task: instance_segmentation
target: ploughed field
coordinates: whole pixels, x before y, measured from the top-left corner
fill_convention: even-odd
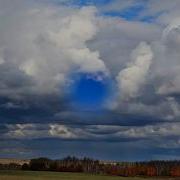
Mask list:
[[[126,177],[122,177],[97,175],[74,173],[70,173],[52,172],[46,172],[28,171],[0,171],[0,180],[141,180],[146,179],[150,180],[157,179],[165,179],[163,178],[150,178]],[[171,178],[164,178],[167,179],[173,179]]]

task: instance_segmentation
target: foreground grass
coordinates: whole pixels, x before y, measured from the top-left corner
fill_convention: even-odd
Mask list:
[[[0,180],[142,180],[145,178],[127,178],[121,177],[107,176],[95,175],[75,173],[69,173],[47,172],[43,172],[25,171],[0,171]],[[150,178],[148,178],[148,180],[153,180]],[[155,179],[157,179],[156,177]]]

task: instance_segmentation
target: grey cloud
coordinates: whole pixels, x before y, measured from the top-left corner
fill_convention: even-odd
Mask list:
[[[95,37],[95,39],[90,41],[87,45],[93,50],[98,50],[108,69],[110,69],[112,75],[115,76],[119,73],[119,71],[123,69],[130,60],[130,55],[133,49],[134,49],[138,46],[141,41],[144,41],[148,43],[152,43],[151,42],[161,38],[161,36],[162,28],[158,26],[153,24],[149,24],[141,22],[130,22],[122,19],[118,17],[103,17],[99,18],[99,32]]]
[[[140,139],[150,139],[156,141],[156,137],[157,139],[168,137],[172,141],[171,137],[178,137],[180,134],[180,123],[159,123],[161,124],[152,125],[140,126],[142,127],[134,126],[130,127],[110,125],[86,125],[82,126],[74,125],[50,124],[43,125],[39,124],[27,124],[5,125],[6,129],[6,132],[1,132],[1,136],[6,139],[27,139],[48,138],[56,138],[74,140],[95,140],[106,141],[111,140],[122,141],[124,138],[127,141],[131,139],[133,140]]]

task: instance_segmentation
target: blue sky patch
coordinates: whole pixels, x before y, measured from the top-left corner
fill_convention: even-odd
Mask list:
[[[105,12],[104,15],[110,16],[114,16],[112,17],[116,16],[121,17],[128,20],[133,20],[137,19],[140,14],[145,8],[145,4],[141,4],[139,5],[139,4],[125,9],[121,11],[115,11]]]
[[[76,107],[92,109],[92,110],[101,108],[107,99],[110,95],[110,85],[109,80],[105,79],[99,80],[95,77],[91,75],[87,74],[80,74],[75,80],[72,86],[71,96],[71,100],[75,106]]]

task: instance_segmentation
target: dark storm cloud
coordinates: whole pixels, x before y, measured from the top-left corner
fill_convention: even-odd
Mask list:
[[[157,123],[162,121],[164,120],[156,118],[149,116],[144,116],[133,114],[124,113],[108,111],[78,111],[64,111],[61,113],[59,113],[55,115],[55,119],[56,119],[65,124],[92,124],[108,125],[114,125],[131,126],[135,125],[139,126],[148,124],[152,124]]]

